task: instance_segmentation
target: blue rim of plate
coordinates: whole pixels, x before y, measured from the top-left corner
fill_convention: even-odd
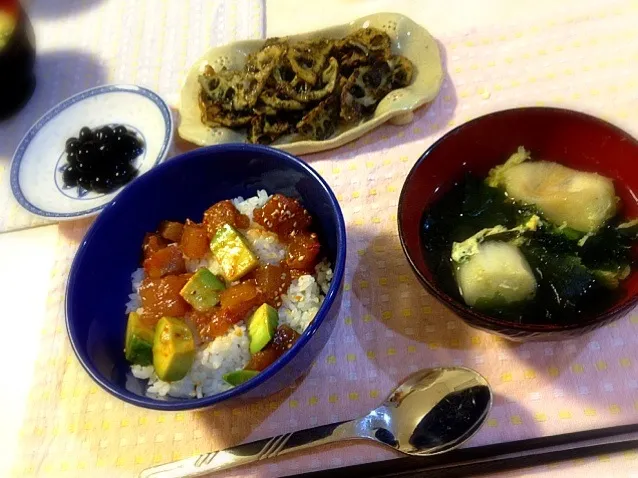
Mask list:
[[[77,103],[91,97],[107,93],[118,92],[126,92],[135,93],[149,99],[157,106],[161,113],[165,124],[165,140],[152,167],[156,166],[165,159],[173,136],[173,119],[167,103],[157,94],[146,88],[135,85],[106,85],[92,88],[79,93],[61,102],[45,113],[28,131],[24,136],[15,152],[11,163],[10,182],[12,193],[19,204],[28,211],[39,216],[50,218],[75,218],[84,217],[103,209],[110,201],[89,209],[71,213],[59,213],[42,210],[27,200],[20,187],[19,180],[19,173],[24,154],[33,139],[45,125],[62,112]]]

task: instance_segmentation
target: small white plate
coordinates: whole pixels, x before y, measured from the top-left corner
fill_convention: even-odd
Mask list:
[[[120,124],[134,131],[144,141],[144,152],[135,161],[139,176],[164,160],[171,144],[173,132],[173,122],[169,107],[158,95],[147,89],[132,85],[106,85],[84,91],[62,102],[50,110],[35,123],[22,139],[14,155],[11,166],[11,186],[13,194],[20,205],[33,214],[54,220],[67,220],[96,215],[122,188],[107,194],[100,194],[77,188],[64,188],[61,178],[61,169],[66,164],[65,143],[68,138],[77,136],[84,125],[92,129],[105,125]]]

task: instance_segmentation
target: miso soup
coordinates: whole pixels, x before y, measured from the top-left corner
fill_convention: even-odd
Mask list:
[[[468,174],[430,208],[425,213],[422,222],[422,243],[427,261],[439,285],[450,295],[481,312],[516,322],[531,323],[574,323],[607,309],[624,293],[623,282],[629,275],[633,266],[632,245],[638,236],[638,221],[620,216],[621,205],[612,180],[595,173],[575,170],[553,162],[536,160],[522,147],[505,163],[492,169],[486,178]]]

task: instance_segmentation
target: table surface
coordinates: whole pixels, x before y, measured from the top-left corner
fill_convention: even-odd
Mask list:
[[[508,0],[493,0],[489,2],[468,1],[456,1],[455,14],[450,14],[450,2],[426,1],[343,0],[321,0],[321,8],[293,0],[268,0],[266,4],[268,36],[288,34],[342,22],[368,13],[391,10],[411,16],[423,23],[429,18],[434,20],[427,24],[431,33],[438,37],[479,30],[494,23],[494,12],[498,10],[499,22],[515,24],[533,13],[544,18],[550,18],[552,14],[551,8],[558,2],[547,0],[512,2]],[[20,231],[0,234],[0,289],[3,299],[3,314],[6,320],[18,320],[25,333],[36,335],[42,325],[58,235],[58,225],[51,225]],[[23,347],[18,340],[5,342],[0,349],[0,364],[12,364],[3,368],[3,379],[12,386],[12,393],[0,393],[0,450],[0,476],[6,476],[17,442],[16,437],[25,412],[26,396],[29,390],[32,372],[36,353],[24,353]],[[638,474],[638,462],[625,463],[623,470],[627,475]],[[591,473],[592,467],[587,468],[574,464],[573,475]],[[551,470],[544,469],[525,471],[528,475],[551,474]],[[599,464],[606,470],[606,461],[601,460]],[[335,11],[340,12],[335,19]]]

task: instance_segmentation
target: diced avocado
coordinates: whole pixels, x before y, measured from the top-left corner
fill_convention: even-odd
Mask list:
[[[154,328],[151,326],[142,322],[140,316],[135,312],[131,312],[128,318],[125,342],[125,357],[131,363],[145,366],[151,364],[153,360],[152,350],[154,337]]]
[[[180,291],[180,295],[195,309],[199,311],[205,311],[213,307],[219,302],[219,291],[225,289],[225,285],[207,268],[200,268],[188,281]]]
[[[255,311],[248,321],[248,332],[250,340],[250,350],[251,354],[255,354],[264,348],[272,339],[278,324],[278,311],[266,303],[264,303]]]
[[[250,370],[237,370],[223,375],[223,379],[228,383],[234,386],[237,386],[251,379],[260,373],[258,371]]]
[[[250,249],[244,238],[235,228],[228,224],[224,224],[217,232],[210,245],[211,250],[214,256],[220,264],[225,281],[232,282],[238,280],[253,269],[258,265],[258,259]]]
[[[169,382],[180,380],[186,376],[190,369],[195,356],[195,343],[193,335],[187,324],[178,318],[168,317],[162,317],[157,324],[154,337],[153,348],[153,364],[157,375],[161,380]]]

